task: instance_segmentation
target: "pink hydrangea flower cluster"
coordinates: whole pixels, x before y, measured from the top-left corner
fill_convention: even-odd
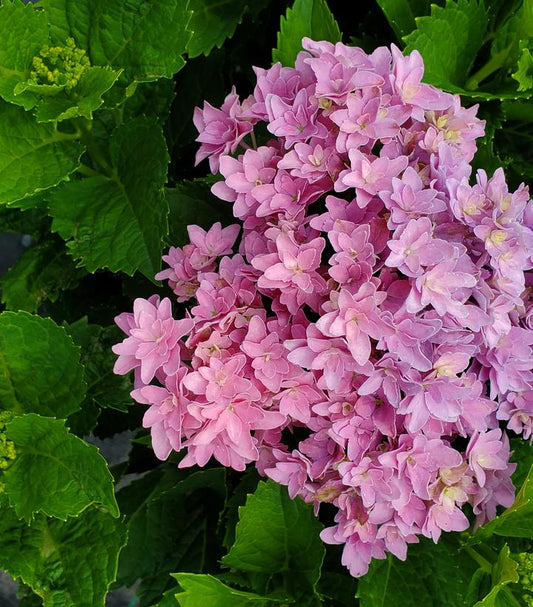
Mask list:
[[[216,224],[208,231],[189,225],[190,244],[163,257],[168,267],[155,277],[167,280],[180,302],[195,298],[185,318],[174,320],[169,299],[136,300],[133,314],[121,314],[116,320],[128,337],[115,347],[117,374],[135,369],[134,399],[147,406],[143,426],[151,428],[155,455],[164,460],[172,450],[186,452],[179,466],[204,465],[212,458],[241,472],[248,463],[318,509],[323,502],[336,506],[335,524],[322,532],[324,542],[343,544],[343,562],[354,576],[364,575],[372,558],[384,558],[387,551],[405,560],[408,545],[424,535],[437,541],[443,531],[464,531],[470,523],[462,508],[468,503],[479,525],[494,517],[498,506],[510,506],[514,499],[509,443],[504,427],[529,439],[533,431],[533,207],[526,186],[510,193],[501,168],[490,178],[480,169],[471,184],[471,163],[485,123],[476,118],[477,107],[463,109],[458,98],[421,82],[424,63],[416,51],[405,57],[395,46],[367,54],[358,48],[306,39],[293,67],[256,68],[257,82],[253,95],[241,102],[233,90],[220,110],[206,104],[194,114],[201,144],[196,160],[209,159],[211,170],[222,175],[212,192],[231,204],[242,229],[237,252],[232,252],[241,228]],[[253,131],[262,122],[273,138],[257,148]]]

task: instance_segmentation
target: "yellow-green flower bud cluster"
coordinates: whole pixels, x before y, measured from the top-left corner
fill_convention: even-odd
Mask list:
[[[16,451],[14,443],[8,440],[5,434],[5,429],[6,423],[12,419],[13,415],[10,411],[2,411],[0,414],[0,471],[7,469],[16,456]]]
[[[91,65],[85,51],[77,47],[73,38],[68,38],[65,46],[45,47],[41,50],[38,56],[34,57],[32,64],[31,79],[38,84],[42,84],[64,86],[68,91],[75,87],[83,74]]]
[[[515,556],[518,563],[517,572],[520,578],[519,581],[522,587],[525,592],[522,597],[524,604],[529,607],[533,607],[533,553],[521,553]]]

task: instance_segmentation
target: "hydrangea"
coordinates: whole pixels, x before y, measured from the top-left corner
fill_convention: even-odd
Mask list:
[[[206,103],[194,113],[200,145],[196,161],[208,159],[212,171],[222,177],[211,189],[219,198],[232,204],[238,223],[223,229],[219,223],[207,231],[189,226],[190,245],[170,249],[158,278],[167,280],[178,302],[192,301],[184,318],[173,320],[169,299],[136,300],[133,313],[116,317],[127,338],[115,347],[118,374],[136,370],[135,399],[147,407],[143,425],[151,429],[155,453],[164,460],[172,450],[186,452],[179,466],[204,465],[212,458],[239,471],[249,463],[319,510],[324,502],[336,507],[335,523],[322,532],[323,541],[344,545],[342,561],[354,576],[364,575],[372,558],[385,558],[387,551],[405,560],[408,545],[425,536],[437,541],[443,531],[464,531],[470,524],[464,509],[468,503],[478,526],[494,517],[499,506],[509,507],[514,499],[508,430],[530,439],[533,429],[533,208],[526,186],[509,193],[503,172],[470,174],[477,140],[484,132],[484,122],[476,117],[477,107],[463,108],[459,98],[422,83],[423,63],[418,51],[404,57],[395,46],[367,54],[359,48],[304,39],[294,67],[255,68],[257,83],[253,94],[242,102],[233,90],[219,110]],[[297,427],[304,437],[291,449],[286,441]],[[273,136],[257,145],[254,130]]]

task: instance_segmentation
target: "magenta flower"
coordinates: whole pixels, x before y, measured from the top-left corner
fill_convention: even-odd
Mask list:
[[[201,145],[196,156],[196,164],[209,157],[210,168],[212,172],[217,172],[219,165],[219,159],[222,154],[233,153],[242,139],[253,130],[253,120],[244,114],[237,95],[234,91],[226,97],[224,103],[220,109],[215,108],[207,102],[204,103],[204,109],[195,108],[193,118],[194,124],[199,132],[197,140]]]
[[[144,384],[149,384],[159,369],[169,376],[176,373],[180,364],[180,356],[182,344],[181,339],[190,332],[194,325],[194,321],[189,318],[176,320],[172,317],[171,302],[167,297],[161,301],[157,298],[150,300],[137,299],[134,304],[133,321],[129,330],[129,336],[121,343],[113,346],[113,352],[119,355],[114,367],[114,373],[124,374],[136,367],[140,367],[140,378]]]
[[[257,80],[253,95],[241,103],[233,90],[219,110],[206,103],[193,117],[199,132],[197,161],[208,158],[212,172],[222,174],[211,191],[230,204],[239,223],[225,227],[216,222],[209,230],[189,225],[189,244],[169,250],[157,279],[167,280],[179,303],[195,298],[177,321],[173,318],[169,299],[136,300],[133,313],[120,314],[115,320],[127,337],[114,347],[117,373],[135,372],[134,399],[147,406],[142,424],[150,428],[155,455],[165,460],[172,451],[185,451],[180,467],[207,465],[211,458],[240,472],[253,462],[259,473],[287,486],[290,496],[303,498],[317,513],[325,502],[334,511],[334,523],[320,534],[324,542],[342,544],[342,562],[354,576],[365,575],[371,560],[391,554],[405,560],[409,545],[423,536],[438,541],[443,533],[468,528],[467,507],[481,526],[514,501],[508,431],[533,437],[533,204],[525,185],[510,193],[501,168],[490,178],[482,169],[470,180],[477,138],[484,134],[484,122],[476,117],[477,107],[462,108],[460,99],[423,83],[423,61],[418,51],[405,56],[395,46],[367,54],[361,48],[306,39],[293,67],[254,68]],[[273,137],[256,149],[255,140],[267,131]]]

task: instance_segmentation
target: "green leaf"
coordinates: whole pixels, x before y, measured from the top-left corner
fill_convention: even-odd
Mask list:
[[[298,52],[302,50],[302,38],[306,36],[316,40],[325,40],[335,43],[341,41],[341,35],[338,25],[329,9],[325,0],[295,0],[293,7],[288,9],[285,17],[281,16],[280,29],[277,39],[277,47],[272,52],[273,62],[279,61],[286,66],[293,66]]]
[[[129,541],[120,558],[119,569],[119,582],[129,586],[141,577],[141,584],[136,593],[150,606],[172,584],[170,573],[176,570],[202,572],[206,564],[205,559],[214,559],[210,567],[216,566],[216,554],[215,531],[219,513],[223,507],[225,496],[225,471],[219,468],[196,472],[165,491],[154,490],[132,515],[128,522]]]
[[[125,413],[132,401],[130,394],[132,389],[131,379],[127,376],[120,376],[112,372],[116,356],[111,350],[112,346],[122,340],[124,335],[116,326],[104,327],[94,324],[89,324],[86,316],[73,323],[64,325],[76,344],[82,348],[82,356],[81,360],[85,370],[85,377],[88,388],[84,404],[88,407],[93,404],[104,408],[108,407]]]
[[[57,232],[65,239],[73,257],[90,272],[107,267],[113,272],[122,271],[130,275],[138,270],[151,279],[161,266],[162,238],[166,236],[168,207],[163,194],[168,156],[165,140],[157,120],[141,116],[119,127],[110,142],[110,153],[113,170],[112,177],[97,176],[70,182],[53,192],[50,197],[50,213],[53,218],[52,230]]]
[[[189,7],[193,12],[189,27],[193,34],[187,46],[187,53],[191,59],[201,54],[208,55],[215,46],[220,48],[226,38],[230,38],[241,21],[247,5],[248,0],[190,0]]]
[[[435,607],[447,607],[463,605],[463,595],[466,590],[471,572],[459,562],[457,549],[443,538],[436,545],[424,537],[419,544],[410,545],[406,561],[401,561],[391,554],[384,560],[375,560],[371,563],[369,572],[359,580],[358,593],[361,607],[417,607],[424,605]]]
[[[416,19],[417,29],[404,38],[406,45],[405,54],[409,53],[416,49],[421,53],[425,66],[424,81],[441,87],[446,84],[463,85],[472,64],[483,43],[488,23],[488,16],[482,0],[447,0],[444,8],[432,4],[430,16],[424,16]]]
[[[43,599],[43,607],[104,607],[104,598],[110,584],[116,577],[118,555],[126,540],[126,532],[122,522],[94,509],[89,509],[76,518],[70,518],[65,522],[55,519],[48,519],[40,514],[30,526],[17,519],[13,509],[4,508],[0,517],[0,567],[14,577],[18,577]]]
[[[385,15],[399,40],[400,40],[414,30],[416,27],[415,17],[424,14],[426,8],[430,4],[424,0],[377,0],[377,3]]]
[[[27,249],[16,264],[10,268],[1,280],[2,292],[2,301],[9,310],[24,310],[30,312],[36,312],[43,301],[48,300],[53,302],[58,299],[62,291],[76,287],[84,273],[77,269],[71,259],[66,253],[64,245],[59,240],[59,244],[53,239],[49,239]]]
[[[475,607],[499,607],[505,605],[516,607],[521,607],[521,602],[517,601],[507,586],[509,584],[518,582],[519,578],[517,571],[518,563],[510,557],[510,549],[506,544],[499,553],[497,562],[493,566],[491,574],[492,586],[491,590],[482,600],[475,603]]]
[[[502,69],[507,71],[515,68],[520,56],[525,41],[533,37],[533,0],[518,0],[518,2],[505,2],[502,8],[508,13],[505,15],[496,14],[496,29],[491,46],[491,60],[496,62],[500,65]]]
[[[48,224],[48,218],[46,210],[41,208],[34,208],[23,211],[17,208],[0,205],[0,230],[3,232],[10,232],[18,234],[26,234],[39,239],[42,230],[47,228]]]
[[[168,120],[171,106],[176,96],[175,85],[174,81],[165,79],[161,79],[153,82],[139,83],[135,90],[135,93],[128,98],[125,103],[123,108],[125,120],[129,120],[143,114],[157,117],[163,124]],[[183,95],[183,91],[180,91],[180,95]],[[192,112],[191,114],[191,123],[192,121]]]
[[[237,525],[235,542],[229,552],[221,561],[224,566],[252,573],[261,573],[267,580],[276,574],[281,574],[284,581],[284,585],[295,598],[313,596],[320,574],[321,566],[325,551],[319,536],[322,526],[312,513],[312,508],[299,499],[290,500],[286,488],[270,480],[266,482],[261,482],[254,494],[249,496],[244,507],[239,508],[239,521]],[[269,589],[256,586],[254,590],[264,593]]]
[[[512,506],[508,508],[499,516],[493,519],[485,525],[477,530],[473,540],[482,540],[494,534],[513,537],[533,538],[533,527],[531,523],[533,515],[533,466],[532,466]]]
[[[211,184],[202,178],[191,181],[182,181],[174,188],[165,188],[165,195],[168,202],[170,211],[169,218],[169,231],[168,242],[174,246],[181,246],[189,242],[187,226],[191,224],[198,225],[207,229],[213,225],[214,221],[219,221],[225,225],[229,225],[234,219],[231,212],[231,204],[219,199],[211,193]]]
[[[511,453],[511,462],[517,463],[517,467],[512,476],[512,480],[515,487],[522,487],[527,478],[531,468],[533,465],[533,448],[529,442],[520,437],[512,437],[510,440]]]
[[[33,59],[48,42],[48,26],[46,15],[41,11],[36,11],[31,3],[25,6],[22,2],[18,1],[5,0],[0,7],[0,96],[8,102],[21,105],[26,109],[31,109],[36,103],[35,95],[28,92],[15,95],[14,90],[19,83],[29,78]]]
[[[181,607],[223,607],[246,607],[250,606],[259,607],[265,607],[282,603],[287,603],[287,601],[271,599],[252,593],[236,590],[226,585],[211,575],[201,575],[186,573],[178,573],[173,575],[183,589],[183,592],[177,593],[176,598]]]
[[[84,147],[75,140],[78,135],[60,132],[55,124],[39,124],[22,108],[0,101],[0,203],[13,202],[54,186],[67,178],[79,165],[79,160]]]
[[[163,594],[162,599],[155,605],[152,607],[178,607],[179,605],[176,596],[176,587]]]
[[[41,512],[49,516],[65,520],[70,516],[77,516],[89,506],[97,504],[107,509],[116,518],[119,512],[114,493],[113,479],[103,458],[96,447],[69,433],[62,420],[44,417],[32,413],[16,417],[6,425],[6,437],[14,442],[17,454],[15,460],[5,472],[2,479],[11,505],[19,517],[30,521],[35,513]]]
[[[496,88],[491,91],[467,89],[450,83],[444,83],[435,85],[448,92],[461,95],[463,97],[467,97],[473,100],[494,101],[508,101],[528,99],[533,96],[533,91],[530,90],[518,92],[513,86],[506,85],[505,88]]]
[[[99,108],[103,102],[103,94],[111,88],[118,79],[121,72],[107,67],[94,67],[89,68],[83,73],[77,86],[69,93],[51,97],[44,97],[38,104],[36,110],[36,118],[38,122],[59,121],[81,116],[91,120],[93,111]]]
[[[518,91],[525,91],[533,88],[533,58],[530,52],[529,48],[523,48],[521,56],[518,61],[517,69],[511,76],[519,83]]]
[[[220,523],[225,529],[222,545],[229,550],[235,540],[235,528],[238,522],[239,514],[239,508],[244,505],[249,494],[253,493],[257,488],[260,477],[256,469],[252,467],[247,469],[245,473],[239,476],[239,482],[233,489],[225,505],[224,511],[221,517]],[[228,480],[231,480],[231,475]]]
[[[73,434],[80,436],[87,436],[93,431],[97,424],[101,412],[101,408],[93,402],[85,400],[81,405],[80,409],[68,417],[66,423]]]
[[[62,43],[71,35],[80,48],[86,49],[93,65],[102,66],[108,65],[116,69],[124,69],[125,80],[150,81],[163,77],[170,78],[184,66],[185,62],[183,58],[191,33],[188,28],[191,12],[188,7],[188,0],[158,0],[154,3],[143,0],[130,0],[126,2],[109,2],[105,0],[41,0],[41,4],[49,16],[52,38],[55,43]]]
[[[33,316],[25,312],[3,312],[0,316],[0,399],[1,407],[13,411],[17,414],[33,412],[50,416],[65,417],[77,410],[85,394],[85,383],[83,379],[83,368],[79,363],[79,350],[63,328],[59,327],[50,319]]]

